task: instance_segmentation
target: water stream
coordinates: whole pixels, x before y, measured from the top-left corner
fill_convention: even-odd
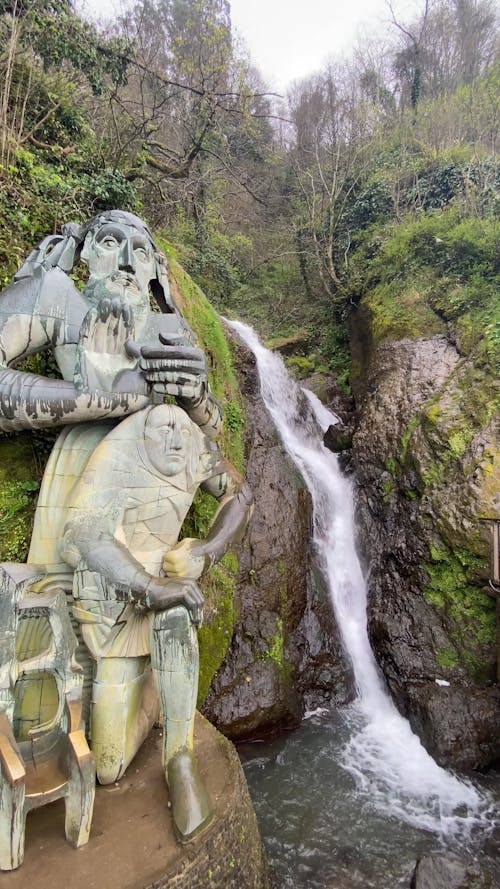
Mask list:
[[[239,322],[228,322],[256,356],[263,399],[289,455],[303,476],[313,500],[314,546],[327,583],[346,654],[351,663],[357,691],[356,701],[341,714],[316,714],[299,730],[305,738],[296,742],[316,750],[315,771],[335,771],[329,795],[336,795],[341,785],[346,799],[356,800],[341,817],[353,826],[353,811],[368,808],[389,845],[403,841],[399,835],[414,831],[458,847],[476,848],[492,830],[495,806],[492,795],[486,788],[461,779],[436,764],[390,699],[369,644],[366,613],[366,583],[356,551],[353,496],[350,482],[341,474],[336,456],[323,446],[322,431],[338,420],[312,393],[307,393],[311,415],[304,420],[304,392],[289,376],[279,355],[264,349],[252,329]],[[250,781],[256,769],[266,772],[274,754],[267,760],[263,750],[258,748],[252,753],[247,749],[247,775]],[[280,784],[287,783],[282,767],[296,741],[289,739],[281,742]],[[325,886],[330,884],[310,882],[285,882],[283,886]],[[396,882],[370,883],[365,873],[362,884],[382,887],[401,885]],[[336,762],[330,764],[324,755],[325,747]],[[311,784],[311,769],[306,767],[306,783]],[[303,782],[295,773],[294,780],[296,786]],[[296,754],[290,767],[296,772]],[[370,827],[358,825],[358,829],[370,832]],[[315,749],[313,738],[322,740]],[[318,850],[315,839],[311,848]]]

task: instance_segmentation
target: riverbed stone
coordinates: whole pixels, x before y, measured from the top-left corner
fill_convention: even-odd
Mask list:
[[[464,860],[454,856],[436,855],[429,855],[421,858],[417,863],[411,882],[411,889],[490,889],[492,882],[491,876],[476,862]]]

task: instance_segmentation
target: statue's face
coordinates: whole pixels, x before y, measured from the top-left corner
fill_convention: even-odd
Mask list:
[[[156,277],[156,265],[152,245],[144,233],[129,225],[113,222],[107,222],[94,232],[87,236],[81,256],[87,264],[90,272],[89,285],[92,286],[106,278],[108,288],[126,294],[128,290],[132,298],[136,293],[147,293],[150,281]]]
[[[145,428],[145,445],[147,455],[152,464],[162,475],[169,476],[177,475],[186,468],[191,435],[190,422],[189,418],[180,411],[173,411],[167,406],[154,409],[148,418]]]

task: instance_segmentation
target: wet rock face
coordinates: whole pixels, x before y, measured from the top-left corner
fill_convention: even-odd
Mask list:
[[[441,335],[425,340],[383,341],[368,359],[355,354],[364,369],[357,392],[358,416],[353,448],[357,485],[359,541],[369,570],[369,623],[371,640],[393,696],[427,748],[440,763],[467,769],[486,765],[500,754],[498,738],[499,698],[495,677],[495,602],[483,591],[489,575],[488,556],[489,540],[484,518],[500,518],[498,466],[498,432],[487,379]]]
[[[418,861],[411,882],[411,889],[490,889],[492,885],[492,877],[476,862],[466,861],[453,856],[434,855],[423,857]]]
[[[348,676],[326,591],[316,580],[310,544],[311,524],[311,502],[302,480],[285,454],[273,424],[263,404],[253,356],[244,347],[237,347],[237,366],[246,406],[247,477],[254,494],[254,511],[244,539],[239,549],[239,571],[236,609],[238,616],[230,649],[213,682],[203,709],[204,715],[229,737],[239,739],[259,736],[299,724],[304,708],[311,709],[349,696]]]

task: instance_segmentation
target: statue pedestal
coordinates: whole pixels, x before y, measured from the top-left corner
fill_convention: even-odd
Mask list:
[[[41,889],[111,889],[255,889],[264,889],[267,885],[266,867],[255,817],[241,766],[233,745],[197,714],[195,737],[195,748],[201,773],[215,813],[213,822],[201,835],[187,845],[181,847],[175,840],[168,805],[168,793],[161,765],[161,731],[156,727],[118,784],[97,788],[89,844],[79,849],[70,848],[64,839],[64,806],[60,801],[28,815],[26,830],[26,846],[24,863],[17,871],[0,874],[0,889],[26,889],[29,885]]]

